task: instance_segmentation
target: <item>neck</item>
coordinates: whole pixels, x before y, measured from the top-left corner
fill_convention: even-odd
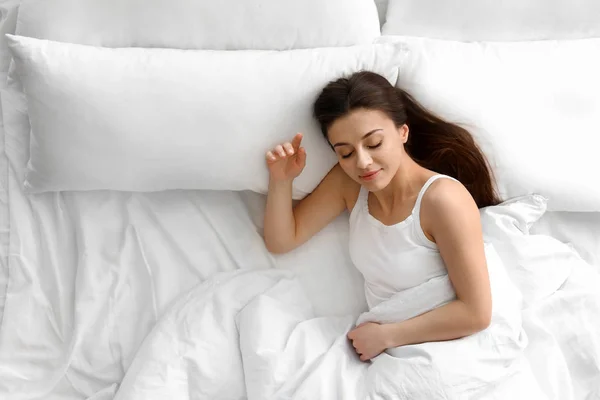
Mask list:
[[[407,156],[405,161],[394,176],[388,185],[383,189],[373,193],[377,200],[383,212],[387,214],[392,212],[395,206],[404,202],[417,196],[425,181],[432,172],[422,167],[409,157]]]

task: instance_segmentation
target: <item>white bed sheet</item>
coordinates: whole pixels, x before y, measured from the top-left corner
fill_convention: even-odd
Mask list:
[[[0,103],[0,325],[2,320],[7,282],[8,282],[8,269],[7,256],[9,237],[8,194],[8,161],[5,154],[4,131],[2,113],[2,108]],[[4,38],[5,33],[14,33],[16,26],[16,6],[13,0],[5,0],[0,3],[0,90],[5,87],[6,77],[10,61],[10,57]]]
[[[9,222],[8,199],[8,163],[4,149],[4,132],[2,116],[2,108],[0,103],[0,327],[2,321],[8,276],[8,265],[7,256],[9,237]]]

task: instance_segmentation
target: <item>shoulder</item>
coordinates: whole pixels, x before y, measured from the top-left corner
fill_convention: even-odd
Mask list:
[[[336,164],[329,173],[328,177],[332,182],[334,187],[332,189],[337,191],[342,197],[348,210],[352,210],[357,200],[360,190],[360,184],[350,178],[341,167],[339,164]]]
[[[463,184],[455,180],[446,178],[440,178],[433,182],[423,196],[422,203],[422,207],[426,207],[432,212],[457,208],[462,208],[462,206],[476,206],[474,200],[469,192]]]
[[[432,183],[423,196],[421,207],[421,217],[423,226],[430,233],[435,234],[435,231],[441,229],[451,226],[459,226],[469,221],[479,221],[479,210],[472,196],[463,184],[457,181],[445,178],[441,178]]]

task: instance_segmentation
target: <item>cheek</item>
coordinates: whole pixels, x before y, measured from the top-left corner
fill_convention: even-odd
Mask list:
[[[349,174],[350,174],[353,169],[354,163],[350,162],[348,159],[338,158],[338,160],[339,164],[344,171]]]
[[[345,159],[339,158],[339,164],[343,171],[350,177],[355,180],[355,174],[356,176],[355,169],[355,163],[350,159]]]
[[[377,156],[379,159],[387,164],[394,165],[399,165],[401,161],[402,157],[402,152],[401,148],[393,147],[389,147],[382,150]]]

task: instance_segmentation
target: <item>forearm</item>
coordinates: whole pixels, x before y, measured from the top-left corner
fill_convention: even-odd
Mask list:
[[[267,199],[264,222],[264,238],[266,246],[270,252],[281,253],[288,251],[294,247],[295,237],[295,220],[293,211],[292,196],[292,181],[285,181],[269,182],[269,189]]]
[[[482,314],[475,311],[461,300],[455,300],[450,303],[408,320],[402,322],[387,324],[382,327],[386,333],[388,348],[421,343],[456,339],[470,335],[487,328],[490,322],[489,317],[483,317]]]

